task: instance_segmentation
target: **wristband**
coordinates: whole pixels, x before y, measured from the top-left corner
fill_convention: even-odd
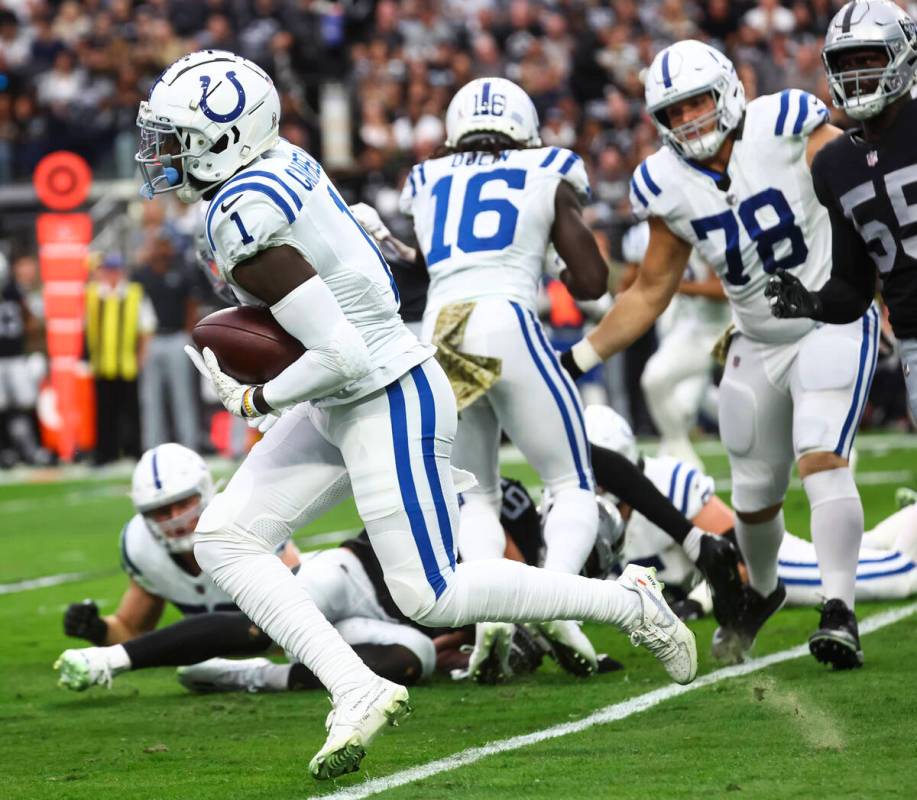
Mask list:
[[[603,360],[586,336],[570,349],[571,356],[574,362],[581,372],[585,373],[602,363]]]
[[[241,404],[242,416],[248,418],[258,417],[262,415],[258,410],[255,405],[253,397],[255,390],[258,387],[248,386],[243,393]]]

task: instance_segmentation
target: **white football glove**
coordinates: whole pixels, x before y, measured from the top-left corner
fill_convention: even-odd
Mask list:
[[[358,203],[350,206],[351,212],[359,223],[376,241],[380,243],[391,237],[391,233],[382,220],[376,209],[369,205],[364,203]]]
[[[200,353],[190,345],[185,345],[184,350],[200,373],[210,380],[221,402],[228,411],[237,416],[249,419],[254,419],[262,416],[255,410],[251,396],[256,387],[242,384],[221,370],[215,355],[210,348],[203,348],[203,359]]]

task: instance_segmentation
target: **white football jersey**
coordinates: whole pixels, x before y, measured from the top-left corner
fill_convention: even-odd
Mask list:
[[[637,562],[656,567],[662,581],[680,585],[692,582],[696,567],[688,558],[681,547],[668,534],[634,510],[628,522],[623,555],[623,563]],[[689,519],[693,519],[713,496],[715,488],[713,479],[694,467],[672,457],[645,458],[644,472],[657,489],[668,498],[677,509]]]
[[[204,571],[195,577],[184,570],[152,535],[140,514],[135,514],[124,527],[121,534],[120,545],[122,568],[142,588],[151,594],[161,597],[174,605],[185,614],[217,611],[234,611],[238,610],[231,597],[215,585]]]
[[[635,172],[631,182],[631,203],[638,216],[662,218],[673,233],[694,247],[701,258],[714,268],[722,279],[738,330],[753,340],[775,343],[795,342],[816,325],[809,319],[774,319],[763,293],[770,274],[781,268],[789,270],[812,290],[823,286],[831,270],[831,230],[826,210],[816,198],[806,157],[806,138],[829,118],[826,106],[814,96],[799,90],[787,90],[750,101],[734,143],[726,177],[679,156],[666,145],[646,159]]]
[[[559,146],[517,150],[506,150],[495,156],[486,152],[460,153],[426,161],[412,168],[402,192],[400,206],[403,213],[413,217],[417,240],[430,274],[427,313],[436,313],[443,304],[503,296],[535,311],[540,278],[554,220],[556,186],[566,180],[583,200],[591,193],[581,157]]]
[[[388,266],[378,247],[356,220],[318,162],[303,150],[283,141],[224,183],[211,201],[206,212],[206,233],[220,273],[245,304],[264,305],[233,282],[232,268],[262,250],[286,244],[298,250],[328,286],[349,322],[354,325],[365,341],[375,368],[367,375],[347,385],[336,394],[314,401],[317,406],[355,401],[387,385],[432,355],[433,348],[421,344],[403,323],[399,315],[399,294]]]

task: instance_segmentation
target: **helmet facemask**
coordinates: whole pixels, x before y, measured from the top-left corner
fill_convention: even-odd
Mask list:
[[[184,497],[175,499],[162,506],[141,511],[145,523],[153,536],[168,552],[175,554],[191,552],[198,537],[194,529],[204,509],[205,501],[201,494],[196,491]],[[178,504],[181,508],[176,512],[175,508]]]
[[[855,42],[846,47],[838,46],[825,50],[822,55],[834,104],[845,111],[853,119],[861,120],[877,116],[893,101],[908,91],[913,79],[914,69],[912,63],[908,69],[904,63],[908,46],[902,37],[888,42]],[[844,69],[841,64],[845,57],[856,53],[873,53],[883,57],[885,63],[881,66]]]
[[[683,157],[702,161],[710,158],[716,154],[729,134],[735,127],[735,123],[727,118],[723,94],[714,87],[685,97],[680,97],[667,105],[653,111],[653,116],[664,137],[665,141]],[[713,99],[713,109],[689,121],[674,127],[670,126],[668,110],[676,104],[705,94]]]
[[[175,191],[182,202],[190,203],[198,200],[213,184],[196,181],[187,166],[191,161],[200,160],[209,152],[218,152],[217,145],[226,146],[223,142],[214,143],[203,131],[187,127],[179,128],[172,122],[163,117],[155,117],[147,102],[141,102],[136,125],[141,129],[139,150],[135,156],[144,181],[139,193],[148,200],[156,195]],[[226,133],[220,139],[227,139]]]

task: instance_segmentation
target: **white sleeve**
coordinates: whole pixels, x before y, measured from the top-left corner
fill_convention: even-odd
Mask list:
[[[241,184],[239,193],[224,192],[216,197],[208,210],[206,226],[207,238],[218,264],[223,267],[225,274],[230,274],[235,265],[252,257],[258,252],[288,242],[287,231],[296,218],[296,209],[289,199],[270,189],[273,196],[266,194],[264,187],[246,188]]]
[[[413,217],[413,208],[414,200],[417,194],[419,178],[414,176],[417,170],[417,166],[412,167],[405,180],[399,200],[399,209],[406,216]]]
[[[314,276],[299,286],[269,309],[279,324],[307,348],[305,353],[276,377],[266,383],[263,390],[265,400],[272,408],[279,409],[307,400],[319,399],[333,394],[370,371],[371,367],[369,352],[361,335],[345,316],[332,292],[319,276]]]

